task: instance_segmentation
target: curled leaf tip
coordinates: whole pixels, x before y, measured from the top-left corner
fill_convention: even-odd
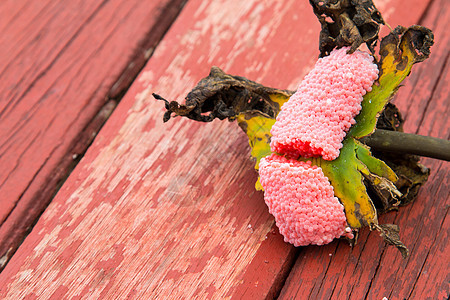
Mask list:
[[[380,64],[386,61],[391,65],[399,72],[406,70],[410,71],[412,65],[416,63],[421,62],[428,58],[430,54],[430,49],[434,42],[434,33],[429,29],[419,25],[414,25],[407,28],[402,26],[398,26],[388,35],[381,40],[380,51]],[[393,56],[394,60],[388,58]]]
[[[170,101],[170,102],[161,96],[155,93],[152,93],[153,97],[158,100],[164,101],[166,110],[163,117],[163,121],[166,122],[171,118],[173,112],[176,115],[184,116],[188,117],[190,116],[190,112],[192,111],[194,107],[192,106],[188,106],[177,103],[179,102],[174,101]]]
[[[395,246],[400,252],[404,260],[405,259],[409,256],[409,251],[407,247],[400,241],[399,234],[399,226],[394,224],[382,224],[380,225],[375,225],[375,229],[379,231],[381,236],[383,239],[387,244]]]

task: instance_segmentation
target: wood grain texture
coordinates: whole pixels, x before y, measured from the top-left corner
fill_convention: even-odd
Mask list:
[[[164,0],[145,3],[141,1],[49,1],[1,1],[0,6],[0,102],[0,164],[2,168],[0,174],[0,269],[2,268],[55,193],[60,181],[66,177],[76,156],[83,153],[111,111],[112,102],[102,108],[110,97],[109,92],[116,94],[132,80],[144,63],[180,9],[183,1],[177,0]]]
[[[307,2],[299,5],[299,1],[233,1],[222,2],[190,1],[156,51],[136,83],[122,101],[87,153],[0,276],[2,283],[0,298],[27,297],[49,298],[53,295],[68,298],[73,296],[119,298],[128,296],[137,298],[210,296],[230,297],[238,290],[260,298],[277,293],[271,288],[282,283],[281,275],[290,269],[289,259],[294,257],[295,249],[284,242],[278,233],[272,233],[274,220],[268,213],[261,193],[254,190],[255,174],[246,137],[237,125],[218,121],[207,125],[177,118],[166,124],[162,124],[163,104],[152,99],[149,93],[157,92],[169,99],[180,99],[208,72],[211,65],[218,65],[228,72],[243,75],[270,85],[294,88],[318,55],[317,46],[310,47],[310,40],[316,40],[319,26]],[[315,24],[312,29],[304,24]],[[267,249],[259,254],[258,249]]]
[[[381,299],[385,296],[389,299],[448,299],[450,288],[450,263],[448,257],[450,250],[448,237],[450,228],[448,223],[450,163],[424,158],[422,163],[431,168],[432,172],[428,182],[422,189],[414,203],[399,210],[380,217],[380,223],[395,223],[401,227],[401,237],[411,252],[408,259],[403,260],[395,248],[384,246],[376,232],[363,231],[356,247],[349,252],[348,246],[338,242],[323,247],[320,252],[312,248],[302,252],[288,279],[279,299],[289,299],[297,297],[305,299]],[[447,71],[450,40],[446,33],[450,13],[445,1],[434,1],[422,20],[422,24],[434,30],[435,42],[430,59],[414,67],[411,76],[400,90],[394,102],[406,116],[405,131],[448,139],[450,134],[449,110],[450,106],[448,84],[450,77]],[[324,266],[316,273],[311,274],[311,270],[317,270],[317,266]]]
[[[208,72],[211,65],[217,65],[227,72],[245,76],[271,86],[293,89],[313,64],[318,54],[317,45],[319,27],[306,1],[201,1],[191,0],[152,57],[137,81],[120,104],[87,153],[0,276],[0,297],[10,299],[27,297],[31,299],[68,298],[178,298],[245,297],[257,299],[275,296],[298,250],[284,242],[273,226],[273,219],[268,213],[261,193],[255,191],[253,186],[256,179],[245,136],[236,125],[217,121],[205,125],[178,118],[162,125],[163,105],[150,98],[151,92],[156,92],[170,99],[180,99]],[[324,247],[304,247],[296,264],[312,262],[319,251],[325,259],[310,265],[301,286],[314,285],[316,290],[326,290],[328,282],[327,273],[333,269],[336,277],[351,263],[359,272],[356,278],[363,283],[371,280],[376,272],[374,265],[363,266],[357,261],[360,256],[381,257],[386,249],[377,237],[372,234],[352,251],[347,245],[336,242]],[[402,9],[403,1],[385,1],[379,8],[389,8]],[[414,10],[408,17],[418,19],[422,12]],[[299,286],[299,277],[289,280],[291,285]],[[306,289],[296,295],[302,299]]]

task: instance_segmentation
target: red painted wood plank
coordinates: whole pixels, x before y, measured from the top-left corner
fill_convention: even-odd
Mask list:
[[[112,108],[113,101],[98,113],[108,99],[119,93],[122,88],[132,80],[168,27],[182,5],[182,0],[164,0],[151,2],[114,0],[108,1],[1,1],[0,7],[0,105],[0,193],[0,269],[6,263],[29,229],[48,204],[60,181],[66,177],[75,156],[84,152]]]
[[[200,124],[177,118],[162,125],[162,104],[151,99],[150,92],[157,92],[171,99],[181,99],[214,64],[231,73],[243,75],[271,86],[294,88],[317,58],[317,36],[319,27],[306,1],[228,1],[219,3],[193,0],[187,6],[148,64],[136,83],[122,101],[88,152],[0,276],[0,296],[8,298],[23,297],[46,299],[53,295],[61,298],[80,297],[139,298],[166,297],[237,297],[243,295],[253,298],[262,298],[278,294],[272,287],[279,286],[295,251],[293,247],[283,242],[279,234],[272,234],[273,218],[268,214],[261,193],[254,191],[253,185],[256,178],[248,153],[246,138],[236,125],[223,122]],[[325,247],[307,247],[325,252]]]
[[[226,122],[199,124],[188,120],[176,119],[167,124],[162,123],[163,105],[149,97],[153,90],[170,99],[180,99],[208,72],[211,65],[218,65],[228,72],[244,75],[270,85],[294,88],[318,55],[317,46],[311,47],[309,40],[316,40],[319,26],[307,2],[289,1],[264,2],[235,0],[224,3],[199,1],[190,1],[155,53],[136,83],[119,105],[83,159],[0,276],[4,284],[0,289],[0,297],[15,297],[34,296],[44,299],[56,294],[65,298],[80,296],[121,298],[131,294],[134,298],[171,297],[227,297],[244,288],[246,293],[260,298],[275,293],[271,288],[281,282],[279,275],[289,269],[288,257],[292,257],[294,247],[283,242],[279,234],[272,234],[273,219],[268,213],[261,193],[254,190],[255,175],[246,138],[237,125]],[[304,24],[314,24],[314,31]]]
[[[449,228],[448,221],[450,163],[429,159],[424,159],[423,163],[432,169],[432,173],[427,184],[423,187],[416,201],[412,204],[399,210],[380,217],[380,223],[396,223],[402,228],[401,237],[411,252],[408,260],[403,260],[395,248],[383,246],[376,232],[370,233],[366,230],[361,235],[357,245],[351,252],[342,242],[334,243],[323,248],[321,252],[317,252],[313,249],[306,249],[301,255],[288,278],[280,298],[285,299],[307,295],[312,299],[381,299],[385,296],[389,299],[445,299],[449,297],[450,279],[448,254],[450,250],[448,239]],[[411,75],[394,101],[406,115],[405,131],[418,133],[448,139],[450,134],[449,109],[449,92],[448,83],[450,76],[446,71],[450,46],[450,40],[446,33],[450,11],[444,1],[434,1],[421,22],[434,30],[436,43],[433,47],[430,59],[420,65],[415,66]],[[311,270],[321,265],[325,265],[316,276],[311,276]]]

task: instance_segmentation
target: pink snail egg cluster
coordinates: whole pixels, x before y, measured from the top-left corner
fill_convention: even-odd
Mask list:
[[[333,160],[337,158],[344,138],[351,125],[355,123],[354,117],[360,112],[362,99],[366,92],[371,91],[371,86],[378,76],[377,65],[373,63],[373,57],[364,52],[356,51],[352,54],[347,54],[348,47],[332,51],[330,55],[319,59],[314,68],[304,79],[293,96],[283,105],[274,125],[271,130],[271,150],[292,158],[305,157],[316,157],[321,156],[326,160]]]
[[[333,188],[319,166],[312,166],[310,162],[304,162],[286,158],[278,155],[273,154],[262,159],[259,166],[260,181],[264,189],[264,198],[270,212],[275,218],[276,224],[284,238],[285,242],[291,243],[296,246],[303,246],[311,244],[320,245],[330,243],[334,238],[338,238],[344,235],[353,238],[351,231],[347,224],[343,206],[335,196]]]

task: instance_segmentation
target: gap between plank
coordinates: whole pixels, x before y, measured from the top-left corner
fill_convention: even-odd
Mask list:
[[[37,214],[33,222],[28,228],[15,249],[10,248],[6,254],[0,258],[0,273],[5,268],[9,261],[36,224],[39,219],[77,165],[81,160],[91,145],[102,128],[144,67],[150,59],[154,51],[173,24],[187,2],[187,0],[174,0],[166,5],[156,21],[157,27],[149,29],[145,37],[137,47],[135,52],[127,66],[121,73],[121,75],[111,87],[107,93],[105,104],[101,106],[90,122],[88,123],[74,140],[68,154],[72,154],[72,160],[62,159],[55,169],[53,173],[60,175],[53,190],[46,190],[48,199],[42,201],[47,203],[42,208],[41,212]],[[69,41],[51,63],[35,80],[36,81],[43,76],[75,38],[82,29],[83,25]],[[91,20],[98,11],[98,9],[88,18]],[[46,189],[44,186],[42,195]]]

